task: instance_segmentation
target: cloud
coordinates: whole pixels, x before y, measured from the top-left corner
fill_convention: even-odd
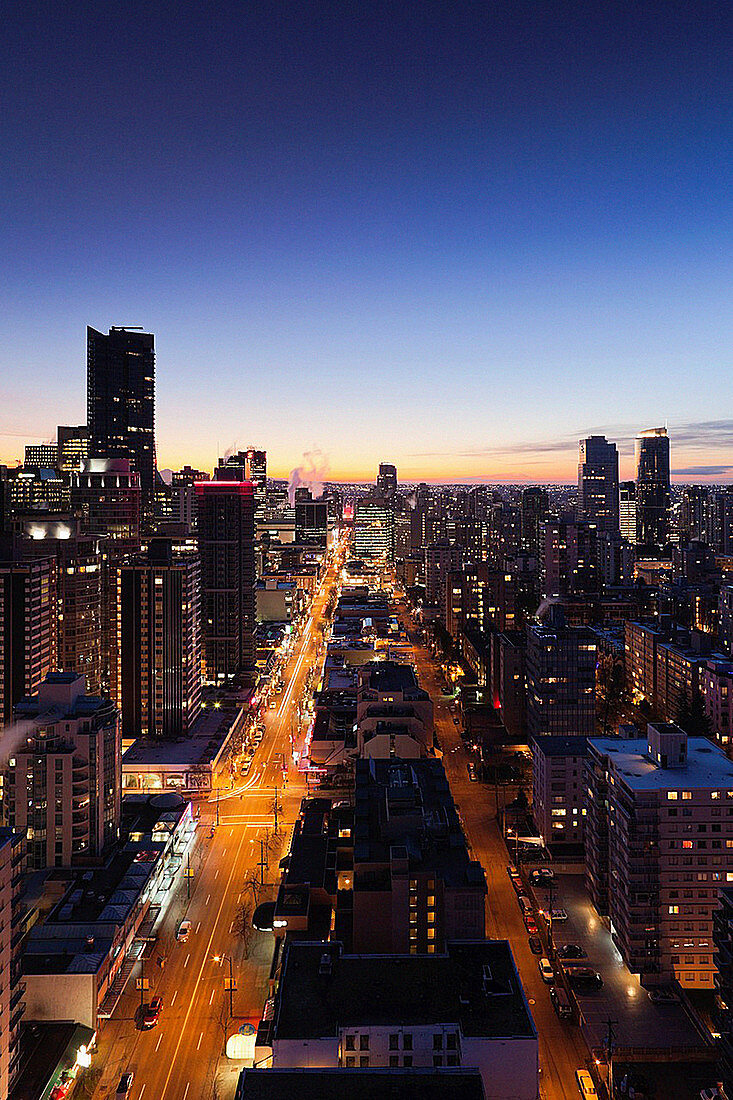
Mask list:
[[[724,476],[733,471],[733,465],[720,465],[716,466],[694,466],[672,470],[672,476]]]

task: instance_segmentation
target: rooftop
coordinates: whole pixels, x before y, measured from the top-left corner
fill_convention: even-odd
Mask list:
[[[537,737],[533,743],[533,751],[536,747],[544,756],[587,756],[588,736],[570,736],[550,735]]]
[[[412,1069],[284,1069],[243,1069],[239,1082],[235,1100],[291,1100],[296,1095],[302,1100],[342,1100],[347,1093],[351,1100],[373,1100],[376,1096],[384,1100],[484,1100],[484,1090],[479,1070],[418,1068]]]
[[[273,1039],[301,1039],[337,1036],[342,1028],[398,1025],[402,1027],[457,1024],[465,1037],[536,1038],[535,1028],[507,941],[473,941],[449,944],[444,955],[343,955],[340,944],[293,942],[286,946],[274,1014]]]
[[[596,752],[608,756],[613,771],[620,776],[627,786],[635,790],[659,790],[683,788],[702,789],[727,787],[733,790],[733,764],[721,750],[704,737],[687,737],[687,762],[681,766],[666,768],[661,767],[648,756],[648,738],[621,739],[610,737],[590,739],[590,744]]]

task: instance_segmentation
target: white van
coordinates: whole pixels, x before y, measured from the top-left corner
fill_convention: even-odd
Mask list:
[[[183,920],[177,929],[176,936],[177,941],[182,942],[187,942],[191,929],[191,922],[188,920]]]

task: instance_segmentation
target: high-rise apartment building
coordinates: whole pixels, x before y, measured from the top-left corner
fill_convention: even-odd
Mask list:
[[[127,559],[113,567],[111,642],[111,694],[120,712],[123,738],[143,736],[172,739],[188,733],[200,711],[201,685],[200,582],[199,556],[195,553],[174,553],[170,540],[151,539],[146,557]]]
[[[543,597],[552,597],[594,593],[600,590],[601,583],[597,544],[598,529],[594,524],[581,521],[576,522],[565,519],[552,519],[542,523],[543,544],[541,584]]]
[[[67,475],[80,470],[84,462],[89,456],[89,430],[87,426],[61,426],[57,427],[58,467],[59,471]]]
[[[619,492],[619,520],[620,532],[623,539],[633,543],[637,543],[637,511],[636,484],[633,480],[620,483]]]
[[[327,502],[320,500],[295,500],[295,542],[301,544],[325,548],[328,540],[328,529]]]
[[[80,532],[78,520],[68,516],[50,518],[38,516],[21,521],[19,536],[14,543],[16,560],[32,560],[41,554],[54,555],[56,560],[57,630],[57,665],[59,669],[84,674],[88,692],[96,695],[102,690],[102,656],[105,552],[103,548],[107,540]]]
[[[447,631],[457,642],[463,629],[472,629],[487,634],[493,631],[513,630],[515,625],[517,598],[516,583],[513,577],[502,570],[493,569],[486,563],[468,564],[447,574],[445,590],[445,615],[444,624]]]
[[[536,556],[539,560],[541,549],[541,525],[547,516],[549,509],[549,500],[547,490],[536,485],[523,489],[521,497],[521,535],[522,549]]]
[[[586,878],[593,902],[600,913],[610,918],[615,943],[625,963],[647,985],[665,984],[674,979],[687,989],[713,989],[715,970],[713,940],[713,918],[719,890],[733,873],[733,819],[727,812],[733,798],[733,763],[704,737],[689,737],[675,724],[649,723],[646,736],[622,741],[617,738],[594,738],[589,741],[587,766]]]
[[[140,523],[141,501],[140,474],[132,470],[129,459],[108,459],[90,458],[84,462],[80,472],[72,474],[71,487],[71,508],[79,509],[82,515],[84,529],[91,534],[108,536],[112,548],[124,552],[138,550],[140,543]]]
[[[205,677],[210,682],[219,683],[251,671],[254,666],[254,632],[256,624],[255,586],[254,513],[254,488],[242,469],[217,467],[213,480],[196,484],[198,507],[198,541],[201,569],[201,621],[203,638]]]
[[[37,692],[46,675],[55,670],[57,665],[56,559],[52,556],[40,556],[32,560],[0,562],[0,729],[12,722],[14,709],[23,697]]]
[[[20,1067],[20,1025],[25,1006],[23,998],[21,942],[23,938],[21,890],[23,877],[22,871],[25,852],[25,835],[0,827],[0,1096],[8,1097]]]
[[[464,554],[463,547],[446,539],[442,539],[427,546],[425,550],[425,573],[426,593],[425,602],[428,607],[438,609],[443,619],[445,604],[446,584],[449,574],[461,568]]]
[[[383,556],[390,562],[394,555],[394,512],[390,504],[382,498],[366,498],[357,502],[355,506],[354,523],[354,552],[356,556],[373,557]]]
[[[599,531],[619,531],[619,467],[618,452],[615,444],[607,441],[604,436],[591,436],[579,441],[578,487],[577,518],[596,525]]]
[[[41,444],[30,444],[25,446],[24,451],[24,465],[27,467],[35,467],[41,469],[57,469],[59,456],[57,443],[43,443]]]
[[[547,623],[527,625],[526,673],[527,691],[527,718],[528,738],[535,739],[550,735],[592,735],[595,731],[595,688],[596,642],[592,631],[587,628],[566,626],[561,608],[553,607]]]
[[[155,362],[154,335],[126,327],[112,327],[106,335],[88,326],[87,331],[87,404],[89,435],[89,452],[92,457],[129,459],[138,474],[145,505],[152,506],[156,475],[155,426]]]
[[[665,426],[642,431],[636,439],[637,491],[637,542],[652,549],[661,550],[669,542],[669,516],[671,499],[670,480],[670,442]]]
[[[21,700],[15,710],[15,719],[29,724],[22,740],[8,760],[3,789],[3,822],[27,836],[27,861],[30,869],[86,863],[103,855],[118,839],[121,807],[121,742],[118,712],[111,701],[86,694],[83,675],[59,671],[46,676],[37,693]]]
[[[387,500],[392,500],[396,495],[398,482],[397,477],[397,469],[395,465],[387,463],[380,463],[379,470],[376,481],[376,489],[378,494]]]

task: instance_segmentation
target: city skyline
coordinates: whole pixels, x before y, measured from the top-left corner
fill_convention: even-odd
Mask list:
[[[729,183],[731,53],[726,47],[727,5],[710,2],[695,12],[676,2],[617,11],[600,4],[570,5],[563,19],[536,5],[406,5],[395,11],[313,13],[295,6],[279,18],[226,3],[174,23],[165,11],[142,17],[133,4],[101,19],[58,9],[40,20],[28,4],[8,22],[0,87],[5,105],[2,222],[5,339],[0,357],[6,413],[0,417],[0,453],[12,460],[22,440],[48,437],[57,423],[83,423],[84,327],[139,323],[157,337],[159,465],[174,468],[188,460],[208,467],[234,443],[262,440],[283,477],[314,445],[329,453],[333,477],[370,479],[380,460],[393,461],[407,480],[573,480],[577,439],[592,433],[631,436],[644,427],[669,422],[678,478],[730,480],[733,470],[733,419],[718,419],[733,395]]]

